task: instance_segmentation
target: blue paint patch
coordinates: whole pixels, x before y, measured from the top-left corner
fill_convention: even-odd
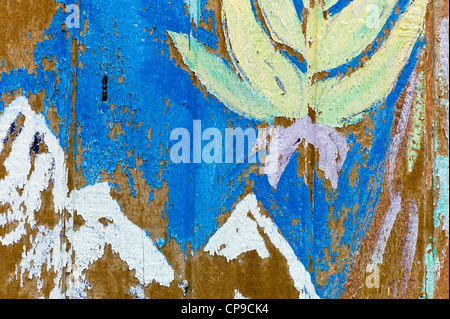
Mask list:
[[[164,247],[165,243],[165,239],[163,238],[159,238],[155,240],[157,241],[156,242],[158,246],[160,249]]]
[[[346,6],[350,4],[353,0],[338,0],[335,4],[328,9],[328,12],[329,16],[332,16],[342,11]]]
[[[301,23],[302,21],[303,23],[303,11],[304,7],[303,2],[302,0],[294,0],[293,3],[298,17]]]
[[[305,73],[307,72],[307,63],[308,62],[304,61],[303,62],[298,59],[297,56],[292,56],[284,50],[280,49],[280,51],[279,51],[284,57],[292,62],[300,71],[300,72]]]
[[[260,176],[254,176],[254,185],[253,190],[258,199],[263,205],[265,209],[269,211],[284,237],[289,241],[301,263],[308,267],[310,258],[314,255],[314,244],[311,240],[314,226],[313,215],[313,208],[310,202],[310,190],[303,178],[298,178],[297,171],[298,153],[294,153],[285,169],[285,170],[279,181],[276,192],[269,183],[266,175]],[[312,281],[315,285],[315,276],[312,276]],[[294,218],[299,222],[293,225]]]

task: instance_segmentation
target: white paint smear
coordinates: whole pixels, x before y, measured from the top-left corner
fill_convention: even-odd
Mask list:
[[[234,294],[234,299],[250,299],[245,297],[236,289],[234,291],[235,296]]]
[[[26,232],[24,223],[28,222],[31,226],[35,222],[33,213],[41,208],[41,192],[48,187],[49,182],[52,178],[54,203],[56,212],[61,212],[65,205],[68,190],[67,185],[67,173],[64,163],[64,153],[56,138],[46,124],[44,117],[32,111],[25,97],[19,97],[6,108],[0,118],[0,153],[2,151],[11,126],[21,114],[26,117],[22,128],[16,139],[12,143],[11,151],[4,163],[7,174],[5,178],[0,181],[0,204],[8,203],[11,207],[0,220],[0,226],[10,223],[19,222],[18,226],[9,233],[0,238],[0,242],[4,245],[11,245],[18,242]],[[35,168],[28,181],[28,176],[31,170],[31,162],[30,149],[34,141],[36,133],[43,138],[49,153],[37,154],[35,160]],[[21,196],[17,190],[23,189]]]

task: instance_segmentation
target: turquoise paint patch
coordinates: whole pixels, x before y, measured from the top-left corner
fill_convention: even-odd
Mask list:
[[[449,233],[449,158],[447,155],[446,157],[438,155],[435,160],[434,174],[435,178],[435,184],[438,185],[439,192],[439,196],[438,200],[435,204],[435,208],[434,217],[435,228],[441,227]]]
[[[427,299],[433,299],[435,294],[436,274],[437,266],[436,251],[436,247],[432,248],[431,244],[428,244],[425,255],[425,260],[424,258],[426,272],[423,281],[423,285]]]
[[[198,25],[199,23],[200,13],[200,9],[199,2],[201,2],[201,0],[185,0],[185,2],[188,8],[189,13],[195,24]]]

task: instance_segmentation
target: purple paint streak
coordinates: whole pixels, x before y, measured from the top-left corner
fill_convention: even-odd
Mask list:
[[[440,60],[440,66],[446,80],[448,81],[449,79],[449,23],[448,19],[443,19],[440,26],[440,35],[441,41],[439,46]]]
[[[388,239],[392,230],[393,226],[398,214],[401,209],[401,204],[402,200],[399,194],[396,194],[391,200],[391,204],[388,211],[386,215],[385,215],[377,236],[378,237],[371,260],[371,265],[373,266],[382,264],[383,257]],[[369,272],[374,271],[370,270]]]
[[[408,226],[407,227],[407,233],[403,241],[402,246],[402,260],[401,267],[403,274],[401,289],[401,297],[403,298],[405,295],[412,268],[416,247],[418,235],[419,220],[418,217],[418,210],[417,205],[413,202],[410,206]]]
[[[387,168],[387,185],[393,185],[394,173],[396,167],[395,162],[398,155],[399,148],[404,137],[411,111],[411,108],[417,84],[417,75],[414,71],[411,76],[410,85],[407,89],[398,124],[389,150]],[[391,204],[388,211],[383,220],[378,232],[378,237],[371,260],[373,265],[381,264],[388,239],[390,235],[396,218],[401,209],[401,204],[402,200],[400,194],[389,188],[389,191]],[[407,261],[409,255],[405,257]]]

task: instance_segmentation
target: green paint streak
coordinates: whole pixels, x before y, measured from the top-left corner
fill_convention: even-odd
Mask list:
[[[408,172],[411,173],[413,169],[414,164],[417,158],[419,150],[420,150],[423,137],[425,114],[424,87],[424,75],[422,71],[419,75],[419,77],[416,89],[416,95],[413,104],[412,112],[413,128],[409,140],[408,148],[406,158],[407,156],[407,160]]]

